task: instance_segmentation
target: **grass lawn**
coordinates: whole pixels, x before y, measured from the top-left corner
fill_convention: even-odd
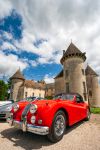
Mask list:
[[[100,114],[100,108],[90,108],[91,113],[98,114]]]

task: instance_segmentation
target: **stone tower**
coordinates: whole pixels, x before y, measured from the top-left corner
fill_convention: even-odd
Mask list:
[[[82,53],[71,41],[71,43],[67,49],[66,51],[62,51],[64,52],[62,57],[61,59],[61,63],[63,66],[63,75],[64,91],[66,93],[78,93],[83,96],[84,99],[87,100],[87,93],[86,78],[85,74],[84,63],[86,59],[85,53]]]
[[[10,99],[13,99],[15,102],[18,98],[19,99],[22,97],[24,96],[21,96],[21,94],[19,94],[19,90],[21,85],[23,84],[25,80],[23,75],[21,73],[19,68],[16,73],[10,78],[11,82],[11,86]]]
[[[96,107],[100,107],[100,86],[98,80],[98,74],[88,65],[85,72],[86,72],[86,76],[87,86],[88,91],[87,89],[88,93],[88,98],[91,106]]]

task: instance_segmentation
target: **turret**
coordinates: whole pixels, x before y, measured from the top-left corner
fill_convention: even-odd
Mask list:
[[[11,82],[11,86],[10,99],[13,99],[15,101],[18,99],[20,99],[24,96],[18,93],[20,93],[19,89],[22,84],[24,83],[25,79],[23,75],[22,76],[21,72],[19,68],[14,75],[10,78]]]
[[[84,63],[86,59],[85,53],[82,53],[71,41],[71,43],[67,49],[66,51],[63,51],[63,55],[61,59],[61,64],[62,64],[64,69],[63,70],[64,87],[64,92],[67,93],[78,93],[83,96],[84,99],[87,100],[87,94],[86,79],[84,65]]]
[[[94,107],[100,107],[100,86],[98,80],[98,74],[88,65],[85,71],[86,73],[86,77],[88,92],[88,98],[91,106]]]

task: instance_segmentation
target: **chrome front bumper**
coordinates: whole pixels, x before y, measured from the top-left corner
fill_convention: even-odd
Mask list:
[[[11,125],[9,126],[14,126],[15,128],[22,129],[24,133],[25,132],[28,131],[33,133],[41,135],[45,135],[49,134],[49,127],[45,126],[36,126],[31,124],[27,124],[26,120],[22,122],[14,120],[13,121],[12,113],[10,118],[9,116],[7,119],[7,122]]]

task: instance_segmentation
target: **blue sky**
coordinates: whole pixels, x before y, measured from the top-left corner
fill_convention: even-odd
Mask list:
[[[14,74],[19,67],[27,79],[44,80],[49,83],[54,81],[53,78],[61,71],[62,67],[60,63],[60,60],[62,56],[63,50],[66,50],[70,43],[72,38],[73,43],[83,52],[86,52],[87,59],[86,61],[99,75],[100,73],[100,18],[99,20],[100,12],[100,0],[95,0],[97,1],[91,0],[86,1],[80,0],[47,0],[49,1],[42,0],[42,4],[40,0],[9,0],[1,1],[0,2],[1,9],[0,7],[0,80],[4,77],[8,78]]]
[[[23,73],[26,79],[43,80],[45,76],[48,77],[52,77],[52,78],[56,76],[62,68],[60,64],[53,63],[53,62],[49,64],[50,63],[44,64],[39,64],[35,66],[32,66],[31,61],[35,60],[40,57],[38,56],[40,55],[31,52],[27,52],[27,50],[23,50],[19,49],[17,52],[15,49],[5,49],[4,47],[3,51],[6,56],[9,56],[10,54],[14,55],[18,57],[18,59],[23,59],[27,61],[28,65],[28,66],[23,69]],[[12,44],[13,44],[14,40],[20,41],[22,38],[23,26],[22,22],[23,22],[21,15],[20,15],[14,10],[12,10],[10,15],[5,17],[0,20],[0,34],[2,35],[3,32],[6,32],[11,34],[12,38],[10,39],[9,39],[4,36],[0,40],[0,45],[2,46],[4,42],[8,42]],[[47,40],[45,39],[39,39],[34,42],[33,43],[34,46],[37,47],[43,42]],[[19,65],[18,68],[20,67]]]

